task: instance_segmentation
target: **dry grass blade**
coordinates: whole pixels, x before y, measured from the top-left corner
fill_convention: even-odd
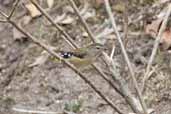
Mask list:
[[[141,113],[140,108],[141,110],[141,106],[139,102],[138,103],[136,102],[137,100],[131,93],[128,87],[128,86],[125,81],[122,77],[118,71],[118,69],[116,63],[113,59],[114,58],[109,57],[106,53],[103,53],[103,54],[105,58],[105,60],[108,66],[111,73],[112,73],[112,77],[118,85],[120,89],[120,91],[122,91],[123,96],[132,109],[135,113]]]
[[[113,28],[116,34],[117,38],[117,40],[118,40],[121,47],[121,49],[127,64],[131,74],[131,77],[133,81],[133,83],[138,95],[138,97],[142,106],[143,110],[145,114],[148,114],[147,110],[146,105],[143,99],[139,88],[137,82],[135,78],[134,72],[129,59],[127,54],[125,48],[121,39],[121,37],[117,29],[115,20],[112,13],[111,8],[109,4],[109,1],[107,0],[105,0],[105,4],[107,12],[110,18],[112,25]]]
[[[113,58],[115,50],[115,44],[113,44],[112,50],[110,56],[111,60]]]
[[[171,4],[169,4],[167,12],[163,22],[162,23],[161,27],[158,34],[153,47],[152,53],[149,60],[146,70],[143,81],[142,93],[143,92],[145,84],[145,81],[148,79],[151,66],[152,66],[152,63],[154,59],[159,45],[161,38],[162,34],[164,31],[166,27],[166,25],[168,21],[169,17],[171,13]]]
[[[12,10],[9,16],[7,17],[10,18],[13,16],[13,15],[18,4],[19,4],[20,0],[16,0],[16,1]]]
[[[12,108],[12,110],[17,112],[24,113],[38,114],[61,114],[63,113],[53,112],[48,111],[50,112],[46,111],[45,111],[31,110],[18,108],[13,107],[15,108]]]
[[[1,23],[5,23],[9,21],[4,20],[0,20]]]

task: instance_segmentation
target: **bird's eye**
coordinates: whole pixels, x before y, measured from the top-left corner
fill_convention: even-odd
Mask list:
[[[61,56],[66,59],[71,57],[73,54],[69,52],[64,52],[60,54],[62,55]]]
[[[96,49],[100,49],[100,47],[96,47]]]

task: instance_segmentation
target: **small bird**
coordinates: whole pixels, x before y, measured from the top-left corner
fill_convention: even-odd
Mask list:
[[[106,50],[105,46],[101,44],[97,43],[92,43],[94,44],[91,44],[85,47],[73,50],[74,51],[59,51],[60,56],[66,60],[67,60],[71,63],[76,67],[79,68],[87,66],[94,62],[101,54],[102,51]]]

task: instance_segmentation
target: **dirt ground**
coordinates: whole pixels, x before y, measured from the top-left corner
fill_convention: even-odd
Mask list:
[[[43,63],[34,65],[36,59],[42,56],[43,49],[22,36],[16,37],[14,27],[7,23],[0,23],[0,114],[23,114],[25,113],[12,110],[15,108],[29,110],[36,110],[62,113],[64,114],[64,110],[70,111],[79,114],[115,114],[116,112],[104,101],[74,72],[63,63],[55,61],[49,57]],[[153,67],[157,69],[147,81],[146,84],[146,88],[143,94],[146,102],[147,106],[155,110],[157,114],[171,114],[171,63],[170,54],[167,50],[159,49],[159,51],[154,62]],[[23,28],[40,40],[58,48],[66,50],[70,49],[67,43],[61,38],[63,37],[60,32],[53,28],[45,18],[46,17],[41,16],[31,19],[27,24],[27,18],[29,14],[23,5],[20,3],[13,18],[17,23],[23,25],[21,24],[26,23]],[[136,72],[136,76],[139,86],[141,87],[143,77],[143,73],[145,69],[153,47],[154,39],[147,38],[139,35],[128,37],[126,48],[134,69]],[[69,33],[75,42],[81,46],[87,44],[91,39],[85,35],[85,30],[76,16],[71,10],[67,1],[56,0],[53,8],[48,12],[54,19],[60,16],[64,13],[70,16],[66,23],[59,22],[62,27]],[[114,102],[118,107],[127,112],[131,112],[130,108],[122,97],[115,91],[109,85],[106,81],[102,79],[99,75],[93,68],[84,71],[88,79],[93,82],[93,84]],[[99,33],[106,27],[108,27],[105,22],[108,17],[103,4],[97,0],[86,2],[89,3],[90,17],[86,20],[95,34]],[[113,41],[116,43],[116,49],[114,57],[121,67],[120,71],[133,93],[135,92],[130,76],[120,50],[120,48],[116,39],[112,39],[113,34],[106,34],[108,39],[103,41],[108,45],[109,52],[111,49]],[[128,6],[128,15],[136,20],[141,14],[140,12],[147,8],[148,10],[153,12],[154,16],[164,8],[168,3],[157,6],[157,11],[151,7],[155,2],[145,3],[143,4],[135,5],[135,2]],[[116,19],[120,30],[123,34],[123,14],[120,10],[113,8],[120,3],[116,0],[111,0],[113,11],[115,11]],[[0,0],[0,9],[8,14],[12,8],[13,0]],[[130,32],[139,33],[136,31],[143,31],[143,26],[141,21],[136,22],[128,26]],[[96,63],[103,68],[104,66],[99,59]],[[77,3],[82,9],[84,6],[84,2]],[[46,2],[40,2],[43,7],[47,8]],[[70,19],[75,19],[72,22],[68,21]]]

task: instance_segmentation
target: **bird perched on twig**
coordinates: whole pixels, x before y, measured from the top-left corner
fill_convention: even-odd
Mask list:
[[[106,47],[103,45],[98,43],[94,43],[92,44],[91,44],[85,47],[76,49],[72,51],[58,51],[58,52],[63,59],[64,57],[64,59],[69,61],[71,63],[76,67],[79,68],[84,67],[91,64],[92,63],[100,56],[102,51],[106,50]]]

